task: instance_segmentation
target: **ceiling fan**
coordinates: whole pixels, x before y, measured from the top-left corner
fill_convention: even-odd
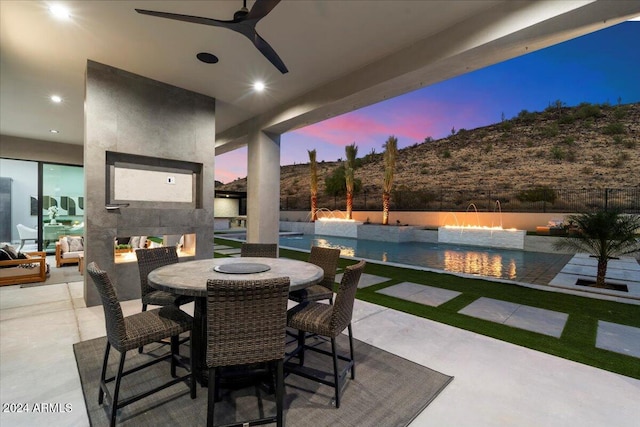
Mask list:
[[[138,13],[153,16],[206,25],[226,28],[237,32],[247,37],[264,56],[283,74],[287,73],[288,69],[272,47],[256,32],[255,27],[257,23],[277,6],[280,0],[257,0],[249,12],[246,6],[246,0],[243,0],[243,7],[234,13],[234,19],[229,21],[224,20],[162,12],[139,9],[135,9]]]

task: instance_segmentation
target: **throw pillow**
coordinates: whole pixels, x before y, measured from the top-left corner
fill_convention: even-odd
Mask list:
[[[141,236],[140,238],[140,242],[138,247],[141,248],[145,248],[146,246],[147,236]]]
[[[137,249],[139,247],[140,241],[140,236],[134,236],[133,238],[132,236],[129,243],[133,249]]]
[[[83,238],[81,237],[68,237],[67,239],[69,242],[69,251],[72,252],[77,252],[82,251],[84,250],[83,245]]]
[[[11,246],[7,245],[5,245],[2,249],[8,253],[12,260],[13,259],[18,259],[18,254],[16,250],[16,249]]]
[[[32,258],[28,255],[24,253],[20,252],[18,254],[18,259],[29,259]]]
[[[60,246],[62,253],[70,252],[69,251],[69,243],[67,237],[64,237],[59,240]]]

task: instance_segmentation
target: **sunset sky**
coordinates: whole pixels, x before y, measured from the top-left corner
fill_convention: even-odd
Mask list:
[[[640,48],[636,45],[640,39],[640,21],[624,23],[551,47],[436,84],[410,93],[285,134],[281,135],[281,165],[309,162],[307,150],[316,149],[318,160],[333,161],[344,157],[344,146],[356,142],[359,158],[372,151],[382,152],[382,145],[390,135],[396,135],[400,149],[421,141],[428,137],[438,139],[449,135],[452,129],[472,129],[501,121],[502,117],[512,118],[522,110],[541,111],[558,99],[572,107],[582,102],[623,104],[640,102]],[[247,147],[216,157],[216,180],[227,183],[247,175]]]

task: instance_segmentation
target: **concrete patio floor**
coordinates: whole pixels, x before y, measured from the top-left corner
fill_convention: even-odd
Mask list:
[[[613,425],[620,426],[636,426],[640,415],[640,381],[529,349],[365,302],[356,301],[353,327],[356,338],[423,365],[455,377],[451,384],[412,422],[410,426],[566,426],[570,425],[591,426]],[[0,425],[7,426],[59,425],[72,426],[88,426],[88,421],[72,348],[74,342],[91,339],[105,334],[102,306],[86,308],[82,296],[82,282],[26,288],[7,286],[0,288],[0,392],[2,403],[71,403],[71,412],[39,413],[0,413]],[[124,315],[139,312],[141,305],[139,300],[122,302]],[[193,306],[186,306],[185,311],[191,311]]]

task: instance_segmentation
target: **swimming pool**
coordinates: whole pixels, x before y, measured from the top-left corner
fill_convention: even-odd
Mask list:
[[[557,254],[524,251],[437,243],[409,242],[396,243],[317,235],[294,235],[292,236],[281,236],[279,242],[281,247],[286,247],[309,250],[313,245],[324,247],[339,248],[342,255],[385,262],[390,262],[424,267],[456,273],[463,273],[473,275],[520,281],[526,276],[530,276],[532,271],[544,271],[548,266],[557,262]]]

